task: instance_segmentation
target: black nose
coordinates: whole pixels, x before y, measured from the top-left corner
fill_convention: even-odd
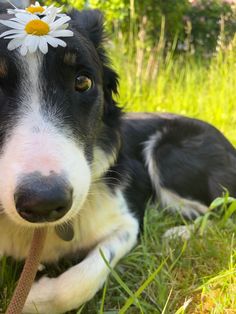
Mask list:
[[[21,217],[28,221],[33,223],[44,222],[50,222],[55,221],[63,217],[68,211],[71,207],[72,203],[72,189],[68,182],[60,176],[55,174],[52,174],[48,176],[43,176],[38,173],[29,175],[23,177],[17,187],[16,191],[14,195],[15,203],[17,211]]]

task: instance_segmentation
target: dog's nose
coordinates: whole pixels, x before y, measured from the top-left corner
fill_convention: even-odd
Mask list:
[[[16,208],[17,211],[22,218],[32,223],[52,222],[57,220],[61,218],[68,212],[71,207],[72,203],[72,189],[68,182],[61,177],[56,175],[43,176],[39,174],[33,175],[24,176],[21,181],[17,186],[14,196]]]

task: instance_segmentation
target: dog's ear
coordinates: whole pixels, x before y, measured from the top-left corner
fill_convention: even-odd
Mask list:
[[[72,10],[69,15],[71,16],[72,24],[73,27],[83,34],[92,41],[96,49],[97,49],[102,42],[104,37],[104,30],[103,26],[104,22],[103,15],[99,10],[81,10],[83,11]]]
[[[117,94],[118,84],[118,76],[114,70],[110,66],[110,61],[103,46],[103,42],[106,37],[104,30],[104,23],[103,14],[98,10],[81,10],[83,11],[71,10],[70,14],[72,21],[72,27],[78,30],[80,33],[91,41],[96,49],[102,64],[103,68],[104,95],[105,99],[105,115],[108,116],[118,117],[120,113],[120,109],[116,105],[116,103],[113,98],[113,93]],[[113,119],[109,120],[112,121]]]
[[[105,114],[108,118],[107,123],[111,125],[112,125],[113,122],[117,123],[116,121],[119,117],[121,113],[121,109],[118,107],[116,102],[113,97],[113,93],[116,94],[118,93],[117,89],[118,85],[118,76],[116,72],[111,68],[107,65],[103,65],[104,73],[104,86],[105,110]]]
[[[104,94],[106,99],[109,103],[114,102],[112,97],[114,92],[114,94],[118,94],[118,78],[119,78],[117,74],[109,65],[110,64],[106,62],[103,67],[104,76],[103,81],[104,79]]]

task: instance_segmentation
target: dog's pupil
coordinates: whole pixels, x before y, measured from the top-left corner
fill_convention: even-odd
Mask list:
[[[75,89],[80,92],[83,92],[91,88],[92,84],[91,78],[90,80],[88,77],[84,76],[79,76],[76,78],[75,85]]]

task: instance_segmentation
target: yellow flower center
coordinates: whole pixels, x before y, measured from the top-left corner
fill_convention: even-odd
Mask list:
[[[25,27],[25,31],[29,34],[40,36],[47,35],[49,33],[50,29],[49,25],[45,22],[41,20],[31,20],[31,21],[27,23]]]
[[[31,14],[38,13],[42,13],[46,10],[41,6],[29,6],[31,7],[27,7],[26,10],[28,12],[33,13]]]

